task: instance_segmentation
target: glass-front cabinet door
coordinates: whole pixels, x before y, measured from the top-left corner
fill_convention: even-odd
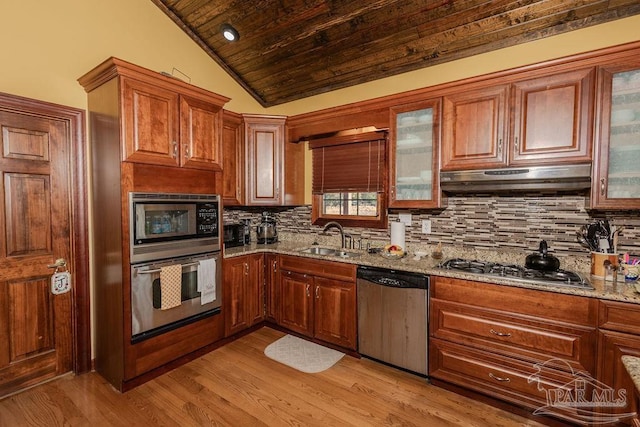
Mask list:
[[[442,202],[439,181],[438,161],[440,110],[440,99],[435,99],[391,108],[391,129],[389,149],[389,157],[390,191],[389,206],[393,208],[439,208]]]
[[[593,177],[591,207],[611,209],[640,209],[640,62],[634,68],[610,67],[601,69],[599,76],[599,89],[600,101],[597,113],[598,114]]]

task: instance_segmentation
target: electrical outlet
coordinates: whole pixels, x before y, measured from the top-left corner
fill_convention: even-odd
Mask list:
[[[425,219],[423,220],[422,221],[422,233],[425,234],[430,234],[431,232],[431,220]]]

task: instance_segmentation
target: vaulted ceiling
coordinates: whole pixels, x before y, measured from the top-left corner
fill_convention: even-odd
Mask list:
[[[261,104],[267,107],[441,63],[574,30],[640,13],[640,2],[636,0],[597,1],[563,0],[497,0],[492,1],[464,0],[151,0],[161,9]],[[225,23],[233,26],[240,34],[239,41],[229,42],[221,36],[220,27]]]

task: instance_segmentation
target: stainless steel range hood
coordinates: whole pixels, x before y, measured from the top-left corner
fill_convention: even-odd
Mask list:
[[[583,190],[591,187],[591,164],[578,164],[576,165],[563,165],[520,167],[513,167],[497,169],[490,169],[455,171],[444,171],[440,173],[440,179],[441,189],[446,192],[494,192],[509,191],[513,192],[547,190]]]

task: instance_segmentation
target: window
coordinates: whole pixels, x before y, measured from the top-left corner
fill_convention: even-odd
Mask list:
[[[376,192],[346,192],[342,193],[322,193],[322,215],[328,215],[364,216],[375,217],[378,215],[378,201]]]
[[[385,185],[386,169],[385,154],[386,142],[385,135],[378,132],[357,132],[348,134],[337,135],[327,138],[311,141],[313,172],[312,222],[318,225],[335,220],[346,226],[359,226],[377,228],[386,228],[386,210]]]

